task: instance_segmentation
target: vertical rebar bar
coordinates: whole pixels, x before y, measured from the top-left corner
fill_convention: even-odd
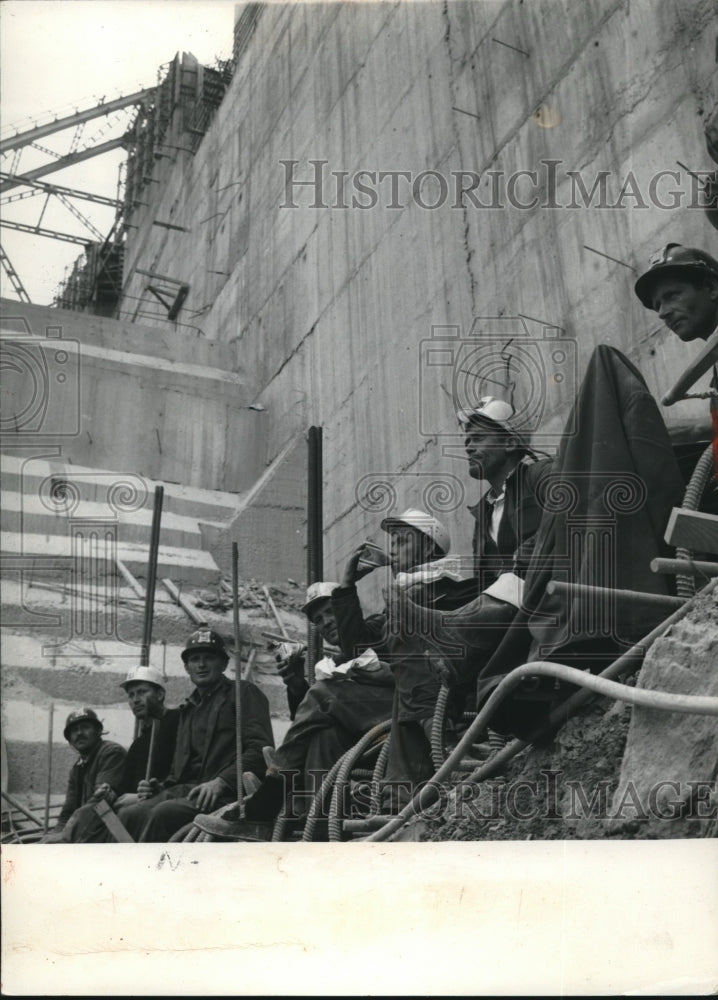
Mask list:
[[[235,720],[236,732],[236,758],[238,817],[241,821],[244,817],[243,770],[242,739],[241,671],[241,649],[239,617],[238,542],[232,542],[232,587],[233,609],[233,623],[235,654],[235,690],[236,716]]]
[[[318,426],[311,426],[308,433],[308,474],[307,497],[307,585],[323,580],[323,477],[322,454],[322,428]],[[311,622],[308,626],[307,657],[306,662],[309,684],[313,683],[315,678],[314,666],[323,653],[321,637]]]
[[[49,830],[49,821],[52,773],[53,728],[54,720],[54,702],[52,702],[49,709],[48,728],[47,774],[47,780],[45,802],[44,828],[46,834]]]

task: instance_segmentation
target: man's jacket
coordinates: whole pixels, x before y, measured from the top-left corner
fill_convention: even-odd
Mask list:
[[[64,804],[58,819],[57,828],[62,829],[76,810],[91,800],[96,787],[100,784],[106,783],[116,789],[122,776],[126,755],[124,748],[113,742],[102,740],[86,759],[79,759],[73,766],[70,772]]]
[[[151,776],[162,782],[167,776],[173,760],[180,714],[178,708],[168,709],[162,718],[158,720],[159,728],[153,753],[153,767]],[[152,727],[148,724],[133,742],[127,752],[122,778],[119,787],[112,786],[118,794],[136,793],[139,782],[145,779]]]
[[[356,586],[335,588],[331,596],[332,609],[336,618],[342,651],[349,658],[356,656],[367,647],[373,648],[381,659],[387,663],[394,674],[398,720],[402,722],[415,721],[430,718],[433,714],[441,682],[433,670],[425,653],[426,644],[419,633],[411,635],[402,630],[402,634],[391,633],[386,612],[364,618]],[[415,585],[408,592],[413,603],[425,605],[435,610],[452,610],[466,602],[465,587],[456,585],[453,581],[442,579],[432,583]]]
[[[543,509],[537,496],[542,478],[552,471],[553,462],[550,458],[533,462],[521,461],[506,481],[504,506],[498,532],[498,544],[494,541],[489,532],[493,506],[486,494],[478,503],[469,509],[475,519],[473,539],[474,572],[479,582],[478,591],[483,591],[503,573],[514,573],[523,579],[526,575],[543,513]]]
[[[222,675],[216,688],[207,696],[211,699],[207,724],[205,745],[201,749],[201,771],[199,776],[188,774],[192,754],[191,731],[193,714],[199,706],[199,693],[197,688],[179,708],[180,714],[175,751],[170,773],[163,784],[166,788],[193,780],[198,784],[219,777],[237,794],[236,759],[235,685]],[[243,770],[251,771],[261,779],[267,770],[261,749],[266,746],[274,747],[274,742],[267,698],[254,684],[242,680],[241,687]]]

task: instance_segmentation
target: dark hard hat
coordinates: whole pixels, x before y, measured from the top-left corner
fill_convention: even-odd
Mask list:
[[[686,247],[671,242],[661,250],[651,256],[649,269],[636,281],[634,288],[636,294],[646,308],[653,309],[652,298],[656,284],[665,277],[679,278],[688,275],[695,277],[713,276],[718,282],[718,262],[708,253],[699,249]]]
[[[69,741],[69,733],[73,726],[78,723],[84,721],[89,721],[93,723],[99,731],[103,730],[103,723],[99,720],[95,711],[90,708],[84,708],[80,710],[71,712],[67,718],[63,733],[65,739]]]
[[[183,661],[186,664],[191,653],[202,651],[214,652],[228,660],[229,656],[226,650],[224,641],[218,633],[210,629],[206,623],[201,623],[198,628],[188,639],[185,648],[181,654]]]

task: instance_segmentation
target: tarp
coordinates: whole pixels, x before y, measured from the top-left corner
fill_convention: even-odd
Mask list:
[[[601,344],[593,352],[566,427],[576,429],[563,437],[553,471],[544,481],[539,499],[544,511],[526,581],[523,606],[506,636],[480,675],[482,680],[532,660],[548,659],[596,670],[603,668],[666,616],[664,612],[619,601],[570,596],[565,593],[546,594],[546,584],[552,580],[662,594],[672,594],[672,579],[650,571],[651,559],[669,554],[663,538],[672,507],[680,505],[685,486],[661,414],[639,370],[618,350]]]

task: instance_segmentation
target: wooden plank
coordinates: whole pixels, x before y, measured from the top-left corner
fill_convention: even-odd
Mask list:
[[[194,624],[199,626],[205,622],[205,617],[199,615],[184,597],[183,598],[178,589],[169,578],[164,578],[160,581],[170,595],[185,612]]]
[[[694,511],[681,508],[673,508],[669,520],[664,538],[667,543],[673,546],[686,548],[693,551],[718,554],[718,516],[698,511]]]
[[[95,811],[115,840],[120,843],[135,843],[134,840],[111,808],[103,799],[94,804]]]

